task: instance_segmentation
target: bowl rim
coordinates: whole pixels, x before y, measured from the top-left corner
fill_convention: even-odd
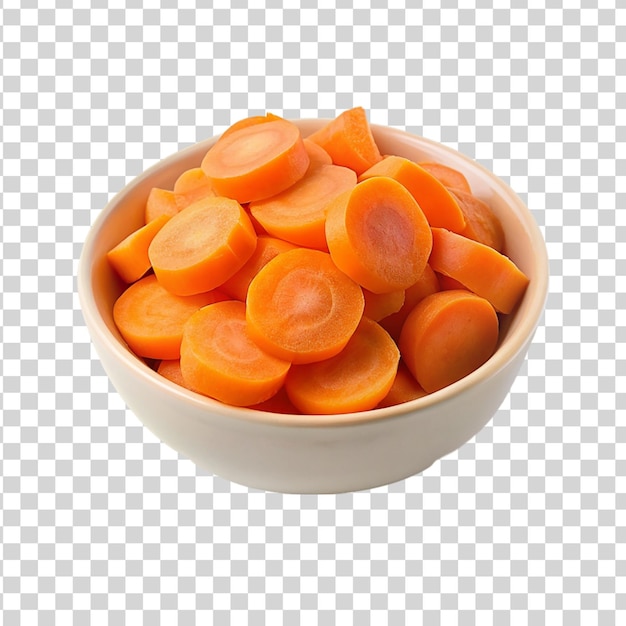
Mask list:
[[[534,248],[536,273],[528,287],[531,291],[532,305],[528,313],[508,337],[505,344],[499,345],[495,353],[481,366],[460,380],[426,396],[397,405],[364,411],[325,415],[281,413],[228,405],[180,386],[155,372],[113,335],[99,314],[90,278],[94,260],[93,249],[99,230],[116,208],[123,197],[153,174],[179,161],[185,156],[211,146],[219,139],[217,135],[188,146],[158,161],[130,181],[107,202],[90,227],[81,250],[77,275],[77,288],[82,315],[95,344],[107,350],[145,383],[158,388],[197,409],[196,415],[204,411],[247,422],[285,427],[338,427],[369,423],[403,417],[448,402],[485,379],[493,377],[515,358],[530,342],[540,322],[548,298],[549,264],[545,240],[531,211],[509,185],[477,161],[450,147],[407,130],[375,124],[370,124],[373,134],[383,133],[406,140],[417,141],[462,161],[488,178],[505,197],[508,204],[515,205],[526,226]],[[289,120],[301,125],[324,123],[327,118],[304,118]]]

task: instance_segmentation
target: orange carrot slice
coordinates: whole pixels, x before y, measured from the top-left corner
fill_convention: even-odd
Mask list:
[[[250,283],[247,298],[247,317],[250,336],[266,351],[280,358],[297,363],[307,363],[329,358],[342,350],[357,327],[363,312],[364,300],[361,288],[334,265],[328,253],[304,248],[297,248],[278,255],[263,267]]]
[[[469,290],[488,300],[499,312],[510,313],[520,300],[529,282],[528,277],[507,257],[490,247],[463,236],[444,229],[433,228],[433,247],[430,259],[430,265],[436,271],[457,280]]]
[[[308,138],[304,138],[303,141],[310,160],[309,170],[320,165],[331,165],[333,162],[329,154],[319,145],[315,143]]]
[[[174,185],[174,195],[179,211],[200,199],[216,195],[209,180],[201,168],[192,168],[182,173],[176,181]]]
[[[231,300],[204,307],[192,315],[185,324],[181,346],[180,367],[186,385],[193,390],[231,405],[246,406],[260,403],[270,398],[281,388],[291,364],[266,353],[248,335],[246,322],[245,303]]]
[[[356,107],[343,112],[317,131],[307,137],[308,139],[321,146],[331,157],[334,164],[351,168],[358,174],[360,174],[376,163],[382,158],[372,133],[365,111],[362,107]]]
[[[153,239],[159,231],[170,218],[166,215],[161,215],[129,235],[112,249],[107,254],[108,261],[123,280],[127,283],[132,283],[139,279],[150,269],[151,265],[147,250]]]
[[[435,293],[422,300],[409,315],[403,327],[399,342],[402,357],[408,368],[425,391],[430,393],[446,387],[471,373],[488,360],[494,351],[498,340],[498,317],[492,305],[486,300],[466,290],[454,290]]]
[[[239,271],[221,285],[219,289],[234,299],[244,301],[246,300],[248,288],[251,281],[258,272],[263,267],[272,259],[279,254],[295,248],[294,245],[286,241],[266,235],[260,235],[257,241],[257,245],[254,252],[250,258]]]
[[[334,414],[367,410],[375,407],[387,394],[392,385],[396,375],[399,359],[399,350],[389,335],[375,322],[364,316],[358,327],[343,350],[333,357],[319,362],[302,365],[294,365],[287,376],[285,386],[288,395],[294,405],[306,414]]]
[[[263,411],[282,414],[299,414],[301,413],[293,404],[289,398],[283,385],[277,393],[264,402],[249,406],[248,408]]]
[[[440,181],[445,187],[450,188],[458,189],[468,193],[472,192],[470,185],[466,177],[459,171],[449,166],[436,162],[418,162],[418,165],[427,171]]]
[[[351,191],[343,193],[328,205],[326,220],[326,239],[332,259],[339,268],[363,287],[375,293],[383,293],[407,288],[418,280],[425,268],[432,245],[432,237],[429,225],[419,206],[404,186],[389,177],[373,177],[360,183]]]
[[[383,408],[398,405],[427,395],[426,391],[421,387],[402,360],[399,364],[396,376],[392,385],[388,393],[378,404],[376,408]]]
[[[220,139],[239,130],[255,125],[283,119],[271,113],[267,113],[266,115],[257,115],[244,118],[235,122],[226,129],[221,135]]]
[[[214,189],[218,194],[232,198],[242,203],[263,199],[277,194],[289,187],[303,177],[309,166],[309,158],[298,127],[293,123],[280,119],[237,129],[221,137],[208,151],[202,162],[201,167],[211,182]]]
[[[179,358],[183,327],[186,320],[199,308],[226,298],[217,290],[191,296],[182,297],[173,295],[160,284],[154,275],[150,274],[129,286],[116,301],[113,308],[114,321],[120,333],[130,348],[137,356],[167,360]]]
[[[182,376],[179,358],[174,360],[162,360],[157,368],[156,372],[169,380],[181,386],[185,386],[184,380]]]
[[[194,203],[170,219],[154,238],[149,248],[149,256],[156,276],[165,288],[177,295],[189,295],[210,290],[220,285],[240,269],[254,252],[257,236],[247,214],[235,200],[221,197],[207,197]]]
[[[327,249],[325,230],[326,208],[330,201],[340,194],[355,187],[356,183],[356,174],[351,169],[334,165],[320,165],[309,170],[305,176],[282,193],[267,199],[250,203],[250,213],[261,224],[265,231],[274,236],[299,245],[326,251]]]
[[[393,338],[397,341],[400,335],[401,329],[406,319],[417,303],[429,295],[440,290],[440,287],[436,275],[428,263],[418,281],[405,290],[404,303],[397,313],[393,313],[380,320],[381,326],[387,330]]]
[[[363,288],[363,293],[365,301],[364,315],[377,322],[400,310],[404,303],[405,297],[405,290],[399,290],[381,294],[377,294]]]
[[[179,209],[173,191],[163,189],[155,187],[151,189],[146,202],[144,220],[146,224],[163,215],[171,217],[178,213]]]
[[[431,174],[409,159],[397,156],[388,156],[360,175],[359,182],[377,176],[385,176],[390,177],[399,182],[408,189],[419,205],[431,226],[444,227],[459,233],[465,226],[465,220],[462,212],[454,196]]]
[[[470,193],[457,189],[450,189],[451,193],[455,196],[464,215],[466,223],[465,228],[459,233],[469,238],[489,246],[502,253],[505,242],[504,230],[499,220],[487,203]]]

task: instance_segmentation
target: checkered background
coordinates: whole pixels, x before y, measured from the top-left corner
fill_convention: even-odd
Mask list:
[[[513,4],[514,9],[495,9],[490,2],[426,2],[429,8],[407,9],[401,3],[374,1],[371,8],[335,9],[333,3],[304,0],[302,9],[285,9],[278,3],[215,2],[216,8],[196,9],[190,2],[93,2],[91,8],[65,1],[5,0],[1,16],[1,97],[2,382],[0,572],[0,624],[253,624],[446,624],[618,625],[626,623],[626,254],[626,45],[626,10],[607,2]],[[499,174],[528,203],[545,235],[550,256],[551,293],[525,367],[493,421],[473,440],[420,475],[386,487],[338,496],[290,496],[251,490],[203,473],[146,432],[108,382],[85,330],[75,290],[77,262],[88,228],[109,198],[148,166],[190,144],[218,133],[240,118],[268,110],[287,117],[331,117],[356,104],[366,108],[372,122],[407,129],[460,150]]]

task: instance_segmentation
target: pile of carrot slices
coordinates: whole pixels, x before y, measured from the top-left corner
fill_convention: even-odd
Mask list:
[[[506,241],[499,219],[484,200],[474,195],[466,176],[442,163],[412,161],[399,155],[381,155],[364,110],[358,106],[343,113],[306,138],[296,124],[272,114],[247,118],[232,125],[209,150],[197,166],[181,173],[171,189],[153,188],[145,201],[145,224],[109,251],[107,260],[127,286],[113,307],[114,320],[129,349],[172,382],[227,404],[289,414],[339,414],[395,405],[430,394],[465,377],[490,359],[498,344],[500,318],[516,309],[530,279],[505,255]]]

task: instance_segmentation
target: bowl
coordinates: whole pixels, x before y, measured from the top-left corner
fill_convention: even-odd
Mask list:
[[[372,124],[372,132],[382,154],[395,154],[420,161],[439,161],[464,173],[476,195],[489,203],[501,221],[506,235],[506,253],[531,280],[516,310],[503,318],[497,350],[485,364],[461,380],[427,396],[400,405],[363,412],[334,415],[288,415],[229,406],[187,390],[160,376],[130,351],[117,330],[112,315],[113,304],[125,287],[108,265],[106,252],[142,224],[145,200],[152,187],[171,188],[181,172],[198,165],[217,137],[195,144],[159,162],[131,182],[106,205],[93,224],[84,243],[79,264],[78,291],[84,319],[96,351],[111,382],[132,412],[156,437],[207,472],[251,488],[286,493],[338,493],[368,489],[405,479],[421,472],[471,439],[491,420],[507,396],[522,365],[544,309],[548,283],[548,260],[543,236],[529,209],[509,186],[475,161],[439,143],[395,129]],[[321,127],[327,120],[296,120],[304,137]]]

